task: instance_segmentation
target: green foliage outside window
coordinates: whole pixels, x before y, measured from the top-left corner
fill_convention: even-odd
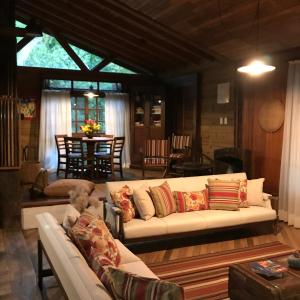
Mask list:
[[[100,72],[119,73],[130,74],[136,74],[136,72],[134,72],[126,68],[111,62],[112,63],[110,63],[100,70]]]
[[[36,37],[17,53],[17,65],[20,66],[39,67],[64,69],[79,70],[79,68],[62,47],[55,38],[44,33],[42,37]]]
[[[69,44],[70,46],[73,50],[80,58],[84,63],[90,70],[100,63],[103,59],[100,57],[96,55],[90,53],[84,50],[73,45]]]

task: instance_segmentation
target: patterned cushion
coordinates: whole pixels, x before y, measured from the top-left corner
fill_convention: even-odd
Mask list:
[[[116,244],[113,238],[105,224],[103,220],[90,213],[86,211],[81,214],[81,215],[71,230],[72,237],[81,252],[88,262],[90,263],[96,260],[100,266],[105,265],[119,266],[120,262],[120,254]]]
[[[233,210],[238,210],[240,200],[239,199],[240,180],[224,180],[212,179],[208,179],[209,202],[210,209]]]
[[[156,216],[160,218],[168,215],[172,213],[176,212],[176,204],[172,194],[172,192],[166,180],[162,185],[155,187],[149,187],[154,206],[155,208]]]
[[[181,192],[177,191],[173,192],[173,195],[175,199],[177,208],[177,212],[183,212],[190,211],[203,210],[208,209],[208,191],[209,190],[205,189],[204,190],[195,192]]]
[[[239,194],[239,198],[240,202],[239,203],[239,207],[241,207],[245,208],[249,207],[249,205],[247,199],[247,179],[241,179],[240,182]]]
[[[119,191],[112,194],[112,199],[117,207],[118,207],[122,210],[123,214],[123,220],[124,222],[128,222],[134,218],[135,216],[135,210],[133,206],[133,204],[131,200],[133,192],[132,191],[127,185],[124,185]]]
[[[142,277],[117,269],[109,267],[101,276],[101,281],[115,299],[130,300],[134,299],[143,300],[180,300],[184,299],[183,288],[176,284],[170,282],[157,279]]]

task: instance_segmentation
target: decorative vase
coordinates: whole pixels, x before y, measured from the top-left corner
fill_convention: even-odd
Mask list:
[[[87,138],[91,139],[92,137],[93,139],[93,132],[86,132],[85,134]]]

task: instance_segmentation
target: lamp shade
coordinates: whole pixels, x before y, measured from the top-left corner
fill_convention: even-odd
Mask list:
[[[255,60],[249,64],[238,68],[237,71],[242,73],[246,73],[252,76],[258,76],[261,74],[275,70],[275,66],[270,65],[266,64],[263,61]]]

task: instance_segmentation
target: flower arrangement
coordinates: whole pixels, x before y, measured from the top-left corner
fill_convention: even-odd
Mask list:
[[[89,119],[87,120],[85,120],[85,125],[80,126],[80,129],[87,135],[85,136],[91,137],[93,134],[94,133],[99,131],[100,129],[100,124],[98,124],[95,120]]]

